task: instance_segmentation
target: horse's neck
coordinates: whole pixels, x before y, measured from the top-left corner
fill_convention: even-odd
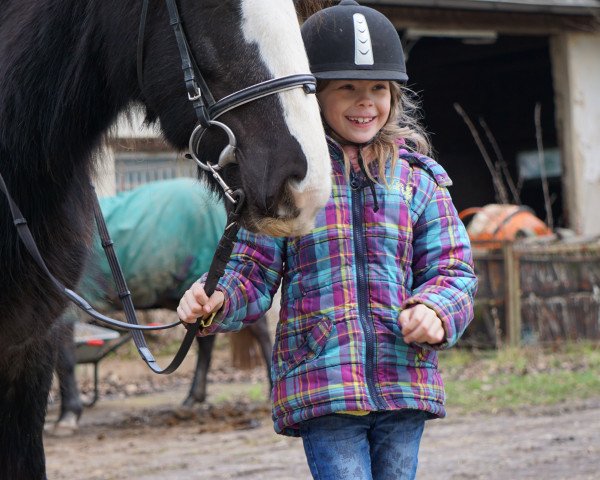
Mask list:
[[[105,52],[106,36],[91,18],[93,1],[65,1],[64,6],[70,9],[68,15],[51,14],[42,1],[39,8],[17,12],[18,7],[13,8],[13,18],[7,17],[3,22],[14,24],[12,29],[0,27],[0,57],[0,151],[5,158],[0,159],[1,163],[11,163],[14,175],[27,177],[29,182],[45,182],[49,178],[59,184],[70,181],[70,177],[82,175],[77,169],[87,170],[91,164],[90,153],[99,144],[103,133],[128,101],[123,83],[129,81],[125,72],[107,79],[115,67],[107,64],[111,57],[110,52]]]

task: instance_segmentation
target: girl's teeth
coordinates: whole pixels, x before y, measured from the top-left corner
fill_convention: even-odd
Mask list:
[[[365,117],[349,117],[350,120],[357,123],[367,123],[371,121],[372,119],[372,117],[367,118]]]

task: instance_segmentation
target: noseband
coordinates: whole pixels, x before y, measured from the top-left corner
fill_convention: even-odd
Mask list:
[[[226,124],[215,120],[225,113],[246,104],[268,96],[301,87],[307,95],[316,93],[316,78],[309,74],[296,74],[268,80],[245,88],[235,92],[216,102],[199,69],[190,48],[178,10],[176,0],[165,0],[182,62],[182,68],[188,97],[195,111],[198,123],[189,138],[189,154],[202,170],[209,171],[223,190],[226,197],[233,205],[237,203],[234,193],[218,173],[224,166],[236,162],[236,155],[237,141],[234,133]],[[222,151],[217,162],[213,164],[201,161],[198,154],[201,140],[207,130],[215,127],[224,131],[228,139],[228,144]],[[149,0],[143,0],[138,37],[137,60],[137,72],[140,91],[143,91],[143,62],[144,36]]]

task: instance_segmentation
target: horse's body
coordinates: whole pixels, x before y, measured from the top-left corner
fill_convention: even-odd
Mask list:
[[[100,205],[129,287],[138,310],[159,308],[175,310],[184,291],[209,268],[212,257],[226,224],[225,209],[209,191],[194,180],[185,178],[150,183],[116,196],[100,199]],[[83,408],[75,376],[75,348],[73,336],[73,324],[78,318],[73,308],[61,316],[66,328],[58,343],[57,373],[59,380],[61,402],[60,415],[54,430],[61,435],[75,429]],[[97,237],[77,291],[101,311],[117,310],[121,308],[108,263],[103,252]],[[183,404],[188,407],[204,401],[206,396],[206,383],[215,337],[197,337],[198,351],[197,363],[189,393]],[[271,346],[266,318],[262,318],[249,329],[260,345],[269,379]]]
[[[150,2],[145,29],[141,83],[136,76],[138,29],[143,0],[0,0],[0,171],[12,195],[22,211],[50,271],[69,289],[77,284],[91,237],[91,190],[89,181],[93,168],[92,156],[115,117],[133,102],[141,102],[149,120],[159,119],[164,136],[175,148],[184,149],[197,120],[183,85],[179,52],[164,2]],[[48,391],[51,384],[55,320],[66,306],[64,297],[40,270],[19,241],[4,196],[0,199],[0,478],[36,480],[46,476],[42,436]],[[298,234],[309,229],[313,217],[329,196],[329,163],[316,101],[298,88],[258,100],[223,115],[220,120],[229,125],[238,138],[237,166],[226,166],[222,175],[233,189],[243,187],[248,201],[240,220],[244,226],[267,233]],[[273,77],[308,72],[308,66],[291,0],[178,0],[191,51],[216,99],[239,89]],[[222,135],[210,129],[201,147],[204,155],[217,155],[223,147]]]

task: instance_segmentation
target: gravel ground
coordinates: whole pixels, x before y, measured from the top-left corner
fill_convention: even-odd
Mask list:
[[[175,376],[160,378],[144,370],[145,366],[138,360],[107,359],[101,363],[102,395],[97,405],[84,411],[78,432],[74,436],[62,438],[46,435],[45,442],[49,479],[92,480],[125,479],[249,479],[310,479],[300,440],[280,436],[273,433],[266,396],[267,388],[262,367],[243,373],[223,366],[218,354],[210,374],[209,397],[207,403],[191,412],[183,412],[177,407],[185,396],[194,359],[190,358]],[[423,439],[417,479],[598,479],[600,470],[600,395],[594,399],[574,404],[530,409],[515,413],[477,414],[467,415],[450,409],[447,419],[428,422]],[[54,401],[49,408],[49,426],[56,416],[58,406]],[[82,385],[89,385],[89,380],[82,379]]]

